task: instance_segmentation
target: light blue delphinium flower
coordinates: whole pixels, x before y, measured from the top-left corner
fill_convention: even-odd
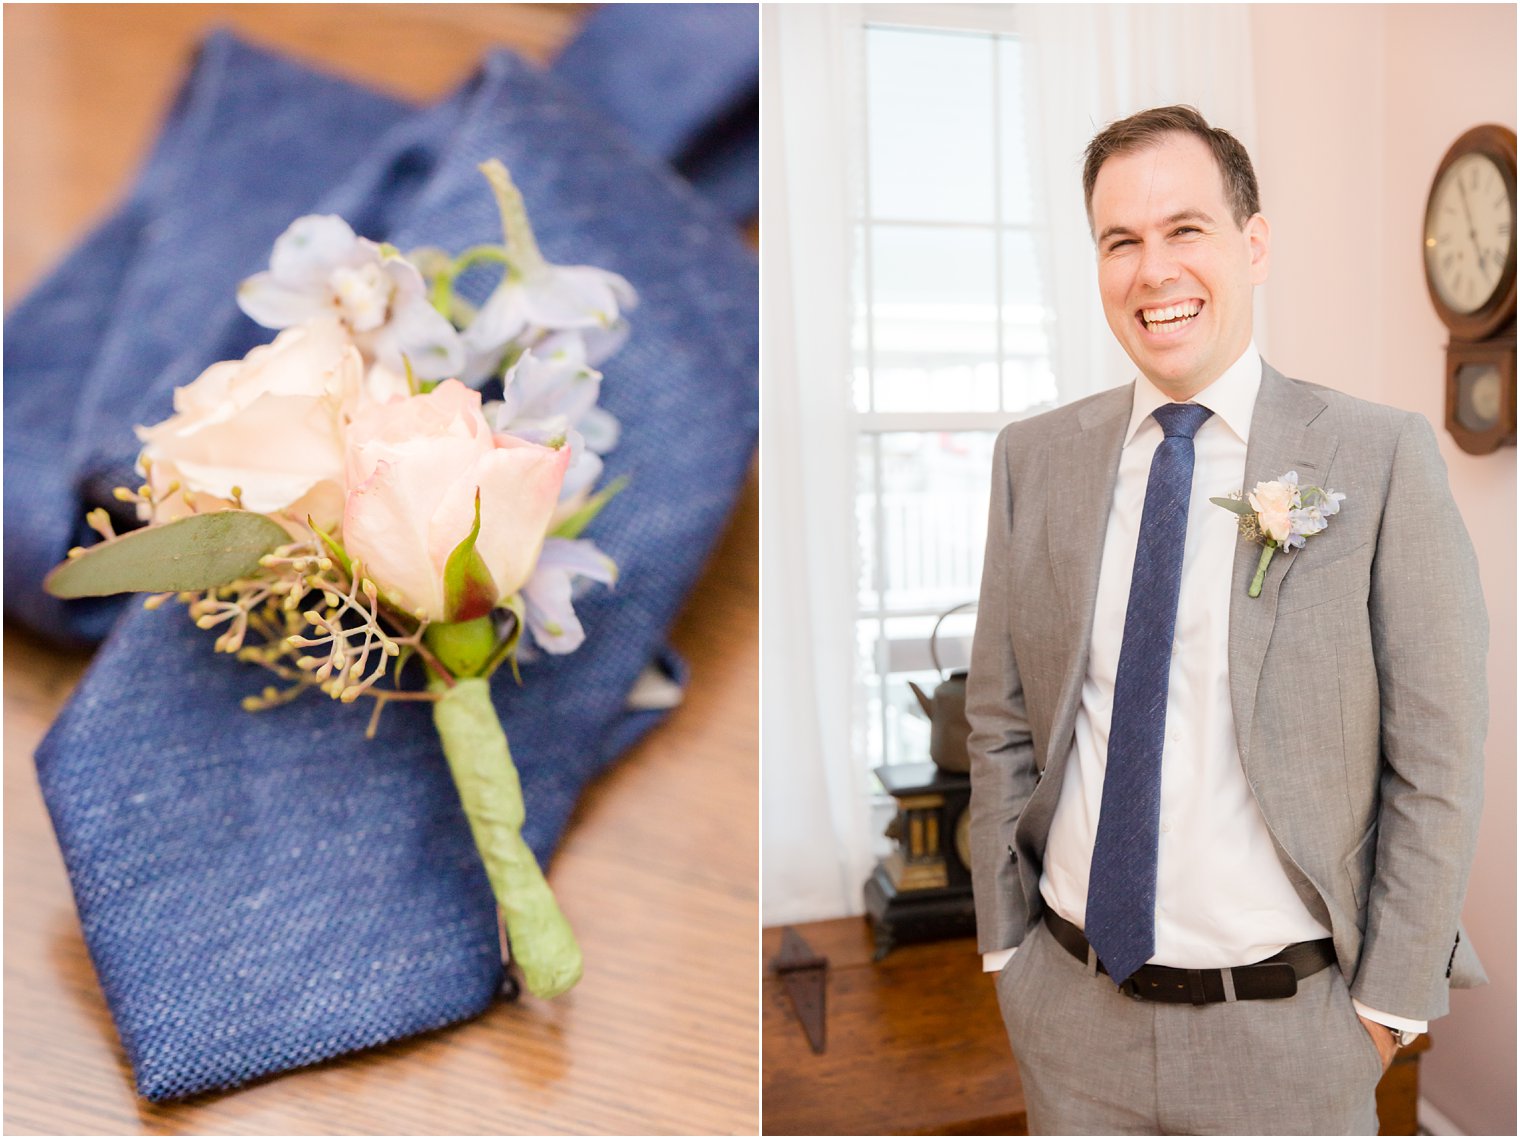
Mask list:
[[[522,590],[526,625],[535,643],[546,652],[559,655],[573,651],[584,641],[584,630],[573,609],[573,600],[584,582],[598,582],[611,586],[617,578],[617,566],[588,539],[546,538],[536,569]]]
[[[1291,547],[1300,548],[1304,545],[1305,539],[1326,529],[1328,524],[1327,519],[1339,512],[1340,502],[1347,497],[1343,492],[1326,491],[1318,487],[1302,488],[1300,495],[1301,505],[1290,512],[1291,532],[1285,544]]]
[[[590,266],[566,266],[549,263],[540,251],[519,192],[502,164],[494,160],[481,166],[497,197],[505,238],[505,271],[501,281],[463,330],[463,340],[469,359],[465,376],[475,382],[493,373],[512,345],[532,345],[547,333],[570,331],[582,332],[585,354],[598,362],[614,353],[626,337],[626,327],[620,315],[637,305],[637,294],[629,282],[616,273]]]
[[[601,373],[565,354],[543,356],[535,349],[525,352],[503,377],[503,396],[498,413],[498,430],[510,431],[513,423],[539,423],[559,418],[571,427],[578,427],[585,415],[596,405],[600,391]]]
[[[454,377],[465,365],[465,349],[458,331],[428,303],[425,283],[417,268],[390,248],[357,236],[344,220],[334,215],[309,215],[296,220],[275,242],[269,269],[243,280],[238,291],[238,305],[251,319],[268,328],[285,329],[319,317],[337,315],[363,353],[394,373],[403,374],[409,362],[413,374],[428,381]]]
[[[616,447],[620,433],[620,425],[615,416],[598,404],[602,375],[593,368],[600,361],[590,353],[585,332],[563,331],[546,336],[533,347],[532,354],[535,359],[557,367],[567,373],[589,372],[595,379],[597,396],[571,419],[571,426],[580,432],[590,450],[598,454],[606,454]],[[525,379],[526,384],[540,388],[556,383],[579,383],[576,379],[563,377],[556,380],[544,374]]]
[[[602,374],[586,365],[578,343],[551,338],[533,350],[526,351],[507,372],[503,381],[503,399],[487,405],[486,413],[495,433],[511,435],[545,445],[558,438],[566,439],[571,449],[571,462],[561,494],[561,501],[571,500],[590,488],[604,468],[600,456],[615,447],[620,429],[616,418],[597,405]],[[544,347],[549,354],[539,356]]]

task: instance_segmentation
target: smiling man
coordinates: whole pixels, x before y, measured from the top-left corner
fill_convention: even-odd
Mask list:
[[[997,988],[1035,1133],[1376,1134],[1375,1085],[1398,1047],[1447,1010],[1448,987],[1483,983],[1482,970],[1457,925],[1480,814],[1487,624],[1471,546],[1452,500],[1431,428],[1422,418],[1283,376],[1262,361],[1252,338],[1252,295],[1270,269],[1270,234],[1245,148],[1186,106],[1148,110],[1107,127],[1087,147],[1084,184],[1107,323],[1138,370],[1134,382],[1005,429],[995,452],[988,540],[968,695],[973,783],[971,838],[980,947]],[[1252,596],[1261,546],[1209,499],[1291,478],[1346,496],[1306,541],[1277,551]]]
[[[1141,151],[1119,151],[1089,159],[1086,190],[1098,249],[1101,297],[1111,329],[1142,373],[1171,399],[1187,400],[1224,374],[1252,343],[1252,287],[1265,281],[1269,262],[1269,227],[1257,209],[1254,176],[1242,150],[1236,160],[1233,147],[1219,146],[1241,184],[1229,187],[1214,147],[1193,133],[1168,132]]]

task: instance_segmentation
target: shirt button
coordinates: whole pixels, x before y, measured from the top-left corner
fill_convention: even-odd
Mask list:
[[[1160,824],[1160,830],[1164,833],[1170,833],[1171,829],[1171,825],[1169,821],[1163,819]]]

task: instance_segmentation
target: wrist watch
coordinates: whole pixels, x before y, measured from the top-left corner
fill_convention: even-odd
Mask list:
[[[1393,1037],[1397,1045],[1401,1048],[1413,1042],[1421,1033],[1417,1031],[1411,1030],[1398,1029],[1385,1025]]]

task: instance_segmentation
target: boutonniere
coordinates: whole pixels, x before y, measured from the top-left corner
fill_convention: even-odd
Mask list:
[[[173,417],[139,429],[141,488],[115,491],[145,525],[118,536],[103,509],[87,518],[105,541],[75,551],[45,582],[57,597],[83,597],[142,590],[151,608],[177,597],[200,628],[218,631],[215,648],[270,671],[277,681],[242,702],[248,712],[271,709],[313,689],[345,703],[374,699],[369,736],[389,701],[426,700],[527,988],[539,997],[561,994],[582,975],[581,950],[521,833],[526,813],[518,776],[490,695],[489,678],[504,663],[517,675],[519,656],[571,653],[586,637],[572,604],[588,584],[613,584],[617,565],[581,533],[622,485],[621,478],[594,490],[618,433],[618,421],[599,405],[599,362],[621,345],[635,291],[622,277],[597,267],[552,265],[539,253],[521,196],[504,166],[494,160],[482,166],[501,213],[504,240],[452,255],[430,247],[406,253],[359,236],[336,215],[299,218],[275,243],[270,269],[243,281],[237,299],[245,314],[280,334],[239,361],[218,362],[175,394]],[[455,291],[455,281],[477,266],[495,266],[501,281],[477,309]],[[498,382],[503,398],[485,403],[477,386]]]
[[[1325,529],[1328,518],[1338,513],[1346,494],[1314,486],[1300,488],[1297,471],[1289,471],[1275,481],[1259,482],[1250,493],[1235,492],[1226,497],[1212,497],[1209,501],[1237,514],[1241,534],[1248,540],[1263,545],[1263,550],[1248,591],[1251,598],[1259,597],[1268,565],[1277,549],[1302,547],[1307,538]]]

